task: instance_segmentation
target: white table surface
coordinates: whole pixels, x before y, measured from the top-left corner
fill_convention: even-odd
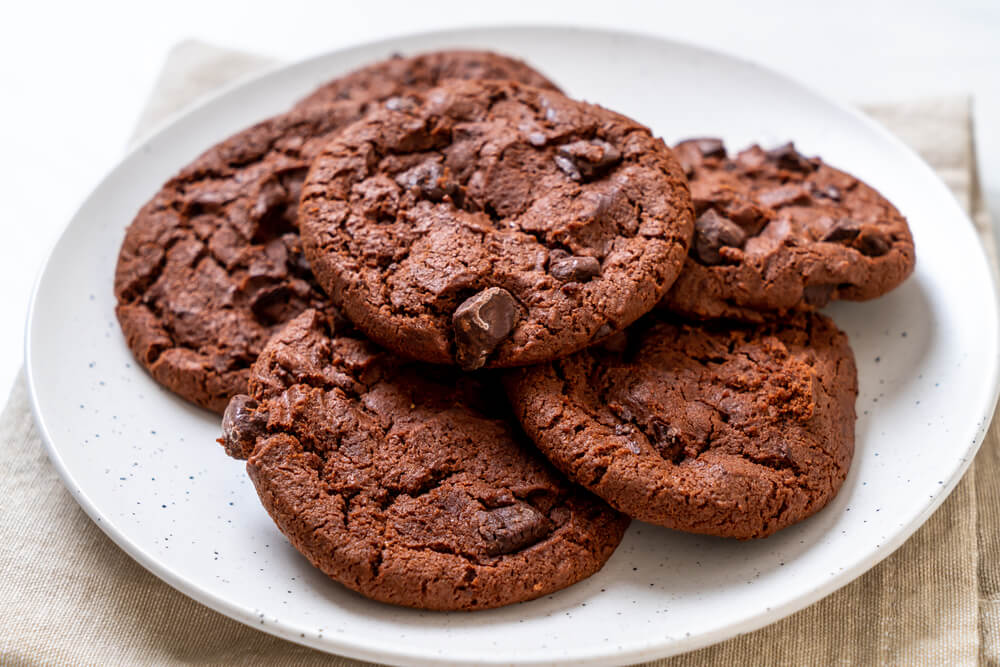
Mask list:
[[[687,41],[737,54],[798,78],[839,99],[860,103],[966,92],[974,96],[985,191],[995,205],[1000,197],[1000,0],[907,1],[843,0],[837,3],[779,2],[774,0],[678,2],[505,0],[499,3],[374,0],[351,2],[173,0],[168,3],[103,0],[84,2],[36,2],[6,3],[0,15],[0,226],[0,283],[6,315],[0,319],[0,394],[5,395],[21,363],[24,318],[33,281],[48,250],[77,206],[119,158],[169,47],[184,39],[193,38],[289,60],[373,39],[419,31],[468,26],[516,24],[564,24],[634,30]],[[676,90],[664,103],[681,103]]]

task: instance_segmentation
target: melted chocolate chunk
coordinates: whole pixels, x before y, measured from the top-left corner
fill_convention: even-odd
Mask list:
[[[810,181],[809,184],[811,193],[815,196],[821,196],[836,202],[840,202],[842,197],[842,191],[836,186],[831,184],[823,186],[814,183]]]
[[[450,197],[453,203],[460,208],[464,205],[464,196],[460,185],[451,179],[447,169],[435,160],[431,159],[417,165],[397,175],[395,179],[400,186],[418,192],[431,201],[438,202],[442,201],[446,195]]]
[[[498,287],[492,287],[478,293],[464,301],[456,310],[453,316],[457,362],[464,370],[475,370],[483,366],[490,352],[512,332],[517,318],[517,303],[509,291]]]
[[[653,436],[652,443],[659,454],[666,460],[677,463],[684,458],[684,445],[677,429],[672,427],[664,420],[658,417],[654,417],[650,422],[650,426]]]
[[[860,224],[849,218],[841,218],[834,223],[821,239],[824,242],[832,242],[851,241],[857,237],[860,232]]]
[[[549,271],[552,276],[563,282],[585,282],[599,275],[601,270],[600,262],[596,258],[588,256],[574,256],[562,251],[552,251],[551,255]]]
[[[577,141],[560,146],[554,159],[557,166],[573,180],[589,180],[597,176],[599,172],[621,161],[621,153],[614,145],[599,139]]]
[[[776,162],[779,167],[792,171],[811,172],[816,168],[812,161],[807,158],[797,151],[793,142],[789,142],[766,152],[768,158]]]
[[[723,158],[727,155],[724,143],[721,139],[715,138],[694,138],[686,141],[694,145],[703,157]]]
[[[548,518],[529,504],[521,502],[516,504],[479,513],[480,522],[479,533],[487,543],[487,553],[492,556],[508,554],[521,550],[541,540],[550,532],[552,525]]]
[[[805,204],[809,203],[811,199],[807,190],[800,186],[796,185],[787,185],[769,190],[762,193],[757,196],[758,201],[765,207],[776,208],[797,204]]]
[[[402,187],[418,191],[432,201],[440,201],[445,196],[445,190],[442,186],[442,180],[444,176],[444,169],[438,161],[432,160],[427,160],[399,174],[395,178],[396,182]]]
[[[722,140],[715,138],[693,138],[678,143],[674,148],[675,155],[687,175],[691,176],[694,172],[694,168],[700,164],[704,158],[725,158],[727,154]]]
[[[573,180],[578,181],[582,180],[582,176],[580,171],[575,162],[571,159],[562,155],[555,155],[554,160],[557,167]]]
[[[720,254],[720,250],[724,247],[741,248],[747,237],[741,227],[710,209],[703,214],[696,220],[695,231],[694,249],[697,257],[702,263],[709,265],[716,265],[723,262],[723,258]]]
[[[257,438],[266,434],[268,415],[258,411],[258,403],[249,396],[242,394],[233,396],[223,414],[222,426],[223,436],[219,441],[230,456],[243,459],[249,457],[254,448]]]
[[[876,257],[881,256],[887,253],[891,245],[889,239],[880,231],[876,229],[870,228],[862,230],[855,241],[855,245],[860,251],[863,254],[870,257]]]

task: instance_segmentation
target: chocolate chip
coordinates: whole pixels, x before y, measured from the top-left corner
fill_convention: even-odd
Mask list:
[[[549,272],[554,277],[563,282],[586,282],[592,278],[600,275],[601,267],[599,260],[589,256],[572,256],[560,257],[556,256],[550,258]]]
[[[837,202],[841,201],[842,195],[841,189],[834,185],[819,185],[811,182],[808,184],[813,195],[827,198]]]
[[[840,218],[833,224],[820,240],[823,242],[832,242],[851,241],[858,236],[861,228],[859,224],[849,218]]]
[[[766,191],[757,195],[758,202],[762,205],[771,208],[777,208],[794,204],[805,204],[811,201],[809,193],[803,188],[797,185],[786,185],[770,190]]]
[[[543,539],[551,531],[552,525],[546,516],[527,503],[519,502],[516,504],[478,513],[480,534],[487,544],[487,553],[491,556],[498,556],[519,551]]]
[[[741,248],[747,236],[739,226],[710,209],[703,214],[696,220],[695,229],[694,249],[697,256],[705,265],[716,265],[722,263],[723,259],[719,252],[722,247],[728,247]]]
[[[623,189],[616,184],[608,188],[597,193],[596,201],[592,211],[591,219],[595,222],[615,221],[615,215],[624,209],[630,212],[632,210],[629,206],[627,197],[624,193]]]
[[[385,108],[392,111],[411,111],[417,106],[412,98],[400,97],[393,97],[385,100]]]
[[[665,421],[655,416],[650,422],[650,426],[652,430],[655,442],[659,442],[669,439],[670,435],[670,427]]]
[[[767,157],[776,162],[778,166],[787,170],[805,172],[813,171],[816,167],[813,162],[798,152],[795,147],[793,142],[789,142],[770,150],[766,151]]]
[[[554,160],[557,167],[573,180],[578,181],[582,181],[582,176],[574,161],[562,155],[555,155]]]
[[[769,223],[774,216],[774,212],[742,194],[726,188],[722,188],[707,195],[693,196],[692,200],[698,217],[710,209],[714,209],[724,217],[732,221],[742,228],[747,235],[756,235]]]
[[[245,459],[250,456],[255,446],[257,438],[266,434],[267,414],[259,410],[259,406],[256,401],[247,395],[239,394],[230,399],[223,416],[222,425],[223,436],[219,441],[224,447],[228,455],[240,459]]]
[[[722,140],[715,138],[693,138],[679,142],[673,149],[674,153],[688,177],[693,175],[695,167],[701,164],[704,158],[725,158],[727,154]]]
[[[769,158],[768,153],[763,150],[759,145],[755,144],[737,153],[735,160],[740,168],[755,172],[764,166],[767,162]]]
[[[684,458],[684,445],[678,430],[670,425],[664,420],[658,417],[654,417],[650,422],[650,427],[653,436],[652,438],[654,447],[664,459],[678,464]]]
[[[685,146],[682,144],[673,149],[674,154],[686,176],[690,178],[694,175],[695,167],[701,164],[703,158],[695,146]]]
[[[723,141],[719,138],[701,137],[686,140],[680,143],[694,146],[703,157],[718,158],[725,158],[727,154]]]
[[[890,242],[881,231],[869,228],[862,231],[858,236],[855,242],[855,246],[859,249],[862,254],[872,257],[877,257],[886,254],[891,246]]]
[[[621,153],[614,145],[599,139],[581,140],[560,146],[554,159],[557,166],[573,180],[581,180],[593,178],[600,171],[617,163],[621,158]]]
[[[803,297],[806,303],[811,306],[817,308],[821,308],[829,303],[836,285],[828,284],[806,285],[803,290]]]
[[[517,303],[510,291],[497,287],[491,287],[480,292],[465,300],[455,311],[453,317],[457,362],[464,370],[474,370],[482,367],[488,356],[512,331],[517,317]]]
[[[446,194],[450,194],[458,190],[458,185],[447,180],[445,170],[440,163],[434,160],[428,160],[396,175],[395,180],[401,187],[417,191],[430,200],[436,202],[441,201]]]

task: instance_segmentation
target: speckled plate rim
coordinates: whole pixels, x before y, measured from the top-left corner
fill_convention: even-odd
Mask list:
[[[866,116],[813,90],[810,86],[734,55],[646,33],[559,26],[525,26],[465,28],[405,35],[339,49],[295,63],[276,66],[264,72],[239,79],[178,114],[165,120],[112,169],[70,219],[51,249],[35,281],[25,327],[25,370],[32,411],[47,453],[67,489],[95,523],[122,549],[150,572],[180,592],[233,619],[282,638],[324,651],[360,659],[404,664],[499,664],[507,661],[488,653],[442,656],[415,653],[389,643],[357,642],[349,638],[300,636],[304,629],[286,622],[260,626],[258,612],[204,590],[157,559],[109,522],[94,501],[82,490],[61,455],[49,424],[59,416],[47,414],[39,399],[34,362],[34,343],[40,289],[52,266],[53,257],[73,223],[101,186],[133,163],[146,144],[182,119],[211,109],[229,95],[297,68],[366,48],[407,49],[410,41],[478,44],[482,38],[510,33],[536,32],[539,36],[569,32],[654,41],[729,60],[778,80],[858,121],[903,152],[924,170],[928,179],[945,188],[929,166],[901,141]],[[640,662],[698,649],[768,625],[812,604],[859,577],[901,546],[934,512],[951,493],[971,463],[984,438],[996,405],[1000,386],[1000,346],[995,341],[993,350],[983,356],[984,367],[979,370],[988,372],[990,392],[974,397],[979,421],[966,425],[967,432],[955,437],[970,444],[952,458],[961,461],[943,483],[942,491],[929,499],[918,514],[887,538],[879,551],[864,554],[834,576],[824,579],[785,603],[704,634],[668,640],[661,638],[600,653],[574,654],[571,649],[561,655],[559,660],[590,664],[616,664]],[[988,269],[992,299],[982,312],[984,323],[995,335],[998,329],[997,288]],[[972,224],[952,196],[954,219],[964,221],[971,233]],[[526,661],[522,664],[550,664],[552,659],[542,657]],[[982,247],[973,261],[989,267]]]

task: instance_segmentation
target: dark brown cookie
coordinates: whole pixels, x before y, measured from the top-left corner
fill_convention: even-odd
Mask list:
[[[300,216],[304,246],[318,280],[349,319],[375,341],[401,354],[435,363],[458,364],[467,369],[531,364],[562,356],[618,331],[655,306],[683,265],[694,223],[684,176],[668,148],[646,128],[621,115],[544,90],[509,82],[454,82],[371,114],[339,135],[315,160],[303,189]]]
[[[323,140],[357,117],[358,104],[347,103],[313,107],[273,118],[250,128],[215,146],[169,181],[140,212],[126,232],[114,279],[118,318],[130,349],[158,382],[185,398],[220,413],[231,396],[245,391],[250,366],[274,330],[308,307],[323,307],[328,299],[314,284],[301,248],[295,221],[297,200],[309,159]]]
[[[410,90],[431,88],[449,80],[497,79],[518,81],[538,87],[558,90],[557,86],[523,61],[487,51],[455,50],[430,52],[410,57],[395,56],[385,61],[359,69],[325,84],[299,102],[298,107],[356,98],[385,100],[393,97],[406,95]]]
[[[499,70],[486,66],[500,56],[473,52],[445,52],[373,65],[323,89],[353,92],[331,95],[329,104],[317,101],[254,126],[213,147],[169,181],[139,213],[129,228],[120,252],[115,279],[118,317],[130,348],[157,381],[188,400],[220,413],[231,396],[245,391],[250,366],[272,332],[307,307],[323,307],[328,301],[314,283],[298,239],[296,208],[302,181],[311,159],[331,136],[375,106],[412,87],[416,90],[438,83],[435,74],[453,76]],[[536,82],[540,76],[522,64],[506,73]]]
[[[266,510],[291,543],[325,574],[368,597],[393,604],[437,610],[476,610],[536,598],[573,584],[600,569],[621,540],[629,520],[587,492],[564,481],[534,449],[517,427],[500,390],[485,379],[440,366],[430,367],[399,359],[361,339],[330,335],[322,316],[307,310],[272,338],[254,365],[249,396],[235,396],[225,414],[221,442],[232,456],[248,459],[247,468]]]
[[[800,155],[791,143],[766,151],[755,145],[730,159],[720,139],[684,140],[674,148],[688,175],[697,218],[690,258],[662,304],[673,311],[700,318],[725,317],[757,322],[774,315],[819,308],[833,299],[865,300],[875,298],[898,286],[913,271],[915,260],[913,240],[905,218],[882,195],[859,180],[820,161]]]
[[[767,536],[818,511],[837,493],[847,473],[853,454],[857,383],[854,359],[846,338],[827,317],[814,313],[798,314],[785,322],[762,325],[745,325],[710,322],[699,325],[670,322],[658,311],[628,330],[611,345],[597,346],[550,364],[506,372],[505,383],[517,416],[544,454],[564,473],[634,518],[690,532],[745,539]]]

